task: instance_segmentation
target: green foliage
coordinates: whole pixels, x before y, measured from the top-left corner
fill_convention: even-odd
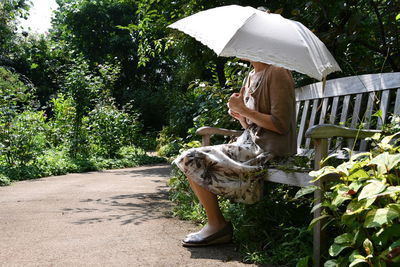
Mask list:
[[[64,94],[60,93],[57,97],[51,100],[51,104],[53,114],[52,118],[48,121],[49,129],[49,139],[53,147],[68,148],[70,144],[69,143],[72,136],[73,121],[75,114],[75,109],[72,97],[68,97]]]
[[[336,173],[340,178],[340,182],[335,183],[326,194],[322,205],[325,209],[322,216],[326,221],[325,227],[330,227],[337,235],[329,249],[329,255],[333,258],[326,262],[324,266],[354,266],[359,264],[367,266],[389,266],[400,262],[398,251],[400,247],[400,178],[400,156],[399,135],[397,131],[397,134],[373,137],[377,143],[373,151],[354,155],[347,161],[336,167],[326,166],[321,169],[310,173],[317,180],[330,173]],[[395,123],[394,127],[399,127]]]
[[[232,129],[237,129],[242,126],[230,116],[226,104],[231,94],[240,90],[244,76],[248,70],[248,66],[236,60],[228,62],[225,67],[224,78],[227,82],[223,85],[220,84],[217,75],[215,67],[211,67],[214,79],[213,82],[209,82],[196,80],[188,87],[188,91],[184,94],[175,95],[176,97],[171,99],[172,105],[170,109],[169,121],[169,125],[163,128],[159,135],[158,142],[158,151],[160,155],[171,156],[176,155],[185,143],[200,139],[195,133],[196,129],[205,126],[211,126]],[[215,137],[214,144],[228,141],[222,137]]]
[[[28,1],[24,0],[8,0],[6,1],[1,1],[0,4],[0,57],[0,64],[1,66],[2,57],[8,55],[14,48],[15,43],[17,38],[16,37],[17,26],[16,19],[19,18],[27,18],[27,11],[29,10]]]
[[[2,174],[0,174],[0,186],[6,186],[11,184],[11,180],[6,176]]]
[[[14,118],[8,125],[7,129],[4,128],[1,136],[2,142],[1,141],[2,147],[1,151],[6,161],[9,166],[23,166],[36,159],[48,145],[46,138],[46,130],[45,117],[43,112],[25,111]]]
[[[140,125],[137,119],[138,115],[133,112],[128,113],[123,111],[118,110],[115,106],[111,105],[98,104],[89,114],[90,141],[94,148],[94,152],[100,155],[105,155],[111,158],[115,157],[121,147],[128,145],[138,144],[139,138]]]
[[[47,144],[45,136],[45,117],[43,112],[30,111],[30,106],[33,105],[33,90],[27,86],[21,81],[19,76],[12,73],[4,68],[0,68],[0,153],[0,161],[10,166],[17,165],[24,165],[34,159]]]
[[[61,175],[69,173],[92,171],[107,169],[133,167],[148,164],[153,164],[166,162],[163,158],[150,156],[142,149],[131,146],[120,147],[118,151],[118,157],[111,159],[94,155],[87,158],[83,158],[79,159],[71,157],[67,149],[54,149],[42,150],[41,154],[37,156],[35,163],[31,163],[23,166],[0,166],[0,186],[8,185],[13,181],[31,179],[55,175]]]

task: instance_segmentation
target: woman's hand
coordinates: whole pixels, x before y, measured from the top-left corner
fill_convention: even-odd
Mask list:
[[[232,112],[233,112],[240,115],[241,117],[247,108],[244,103],[244,92],[245,88],[243,86],[240,91],[240,93],[235,93],[231,95],[228,102],[228,106],[231,111]]]
[[[245,119],[245,117],[236,112],[235,112],[230,109],[228,111],[229,115],[236,119],[240,121],[244,121]]]

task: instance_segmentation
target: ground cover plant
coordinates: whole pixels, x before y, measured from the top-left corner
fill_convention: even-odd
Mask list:
[[[321,179],[324,175],[333,173],[338,175],[340,180],[332,184],[324,196],[324,200],[321,206],[325,209],[320,217],[312,221],[311,226],[318,220],[324,219],[324,228],[329,229],[332,238],[329,250],[330,259],[326,261],[324,266],[398,266],[400,262],[400,142],[400,121],[399,117],[394,117],[392,123],[385,126],[383,134],[377,134],[371,138],[373,145],[371,151],[353,155],[346,161],[335,167],[329,165],[310,173],[316,180]]]

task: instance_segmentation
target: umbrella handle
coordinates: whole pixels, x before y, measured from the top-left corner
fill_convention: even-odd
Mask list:
[[[322,82],[322,92],[323,94],[325,89],[326,83],[326,76],[324,76]]]

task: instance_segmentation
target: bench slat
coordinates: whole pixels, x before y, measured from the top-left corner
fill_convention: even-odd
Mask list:
[[[365,112],[365,116],[361,117],[364,119],[364,129],[369,129],[370,127],[371,117],[375,100],[376,93],[375,92],[371,92],[368,96],[368,100],[367,107]],[[366,142],[365,140],[361,140],[360,146],[360,150],[363,151],[367,150],[366,149]]]
[[[298,135],[297,144],[298,146],[302,146],[301,145],[303,138],[305,130],[306,121],[308,113],[309,104],[309,100],[307,100],[304,102],[304,106],[303,108],[301,122],[299,131]]]
[[[345,126],[347,118],[348,112],[349,107],[350,103],[351,96],[349,95],[348,95],[344,97],[341,114],[339,125],[344,126]],[[337,145],[339,149],[342,148],[343,138],[341,138],[341,137],[337,139]]]
[[[397,90],[397,91],[395,103],[394,114],[399,115],[400,115],[400,88],[398,89]]]
[[[338,107],[339,97],[334,97],[333,99],[331,111],[329,122],[329,123],[334,124],[335,122],[337,110]]]
[[[363,95],[364,94],[357,94],[356,97],[354,108],[352,116],[352,119],[351,123],[350,128],[357,128],[358,125],[357,125],[361,120],[360,115],[361,103]],[[354,139],[352,138],[353,139],[348,139],[348,144],[349,148],[352,148],[354,144]]]
[[[351,128],[356,128],[358,123],[361,121],[360,115],[361,103],[363,95],[364,94],[357,94],[356,97],[353,113],[352,118],[351,124]]]
[[[322,88],[322,82],[312,84],[296,89],[296,101],[302,101],[310,99],[322,98],[347,95],[352,94],[366,93],[374,91],[379,91],[388,89],[399,88],[400,86],[400,72],[394,72],[392,73],[366,74],[367,75],[354,76],[336,79],[327,81],[325,89]]]
[[[380,109],[382,112],[382,117],[378,117],[378,129],[381,129],[386,120],[388,107],[389,103],[390,90],[386,90],[382,92],[382,95],[380,105]]]
[[[331,124],[335,124],[335,121],[338,107],[339,97],[334,97],[333,99],[331,111],[329,122]],[[330,149],[331,145],[331,138],[329,138],[328,141],[328,149]]]
[[[302,187],[308,186],[312,184],[310,181],[313,179],[308,174],[308,172],[287,172],[277,169],[268,169],[268,173],[265,177],[264,180],[266,181],[285,184]]]
[[[318,99],[314,99],[316,100],[313,100],[312,109],[309,123],[308,128],[312,127],[315,123],[316,116],[318,108],[318,104],[319,100]],[[311,139],[312,138],[306,138],[306,142],[305,147],[307,149],[310,147]]]
[[[326,111],[327,113],[328,101],[330,99],[326,98],[324,99],[323,99],[321,111],[319,120],[319,124],[323,124],[325,121]]]

